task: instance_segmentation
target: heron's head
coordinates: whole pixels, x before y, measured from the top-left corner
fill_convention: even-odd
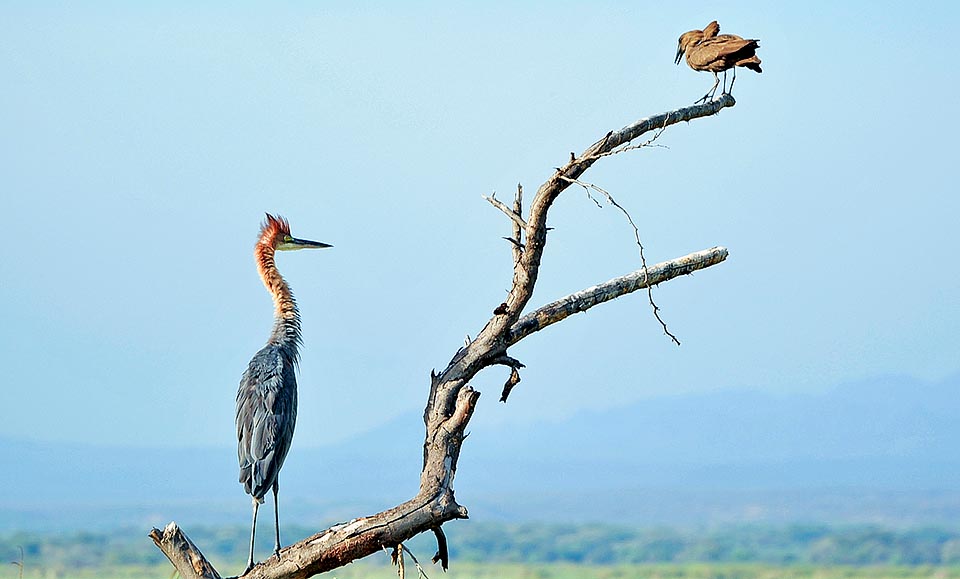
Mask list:
[[[675,58],[675,64],[679,64],[685,52],[694,46],[702,40],[704,36],[703,30],[692,30],[681,35],[678,42],[678,46]]]
[[[332,246],[325,243],[296,238],[291,235],[289,222],[284,218],[280,216],[275,217],[268,213],[262,225],[258,243],[269,246],[278,251],[288,251],[313,248],[327,248]]]

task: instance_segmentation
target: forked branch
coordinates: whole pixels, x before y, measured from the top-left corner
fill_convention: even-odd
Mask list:
[[[583,290],[521,316],[533,292],[547,238],[547,214],[556,197],[597,161],[629,146],[633,140],[650,131],[662,131],[676,123],[712,115],[736,103],[729,94],[716,100],[649,117],[608,133],[578,156],[574,155],[536,190],[525,218],[520,188],[512,209],[499,202],[493,203],[510,218],[513,229],[513,281],[506,301],[493,309],[493,314],[476,338],[457,350],[442,372],[431,372],[429,394],[424,413],[425,433],[420,489],[414,498],[383,512],[336,525],[281,550],[279,557],[271,557],[253,567],[244,577],[260,579],[303,579],[384,550],[402,552],[402,543],[421,533],[433,531],[439,543],[437,560],[446,561],[446,540],[440,528],[443,523],[459,518],[467,518],[467,510],[456,502],[453,485],[465,432],[480,394],[468,384],[479,371],[492,365],[506,365],[512,370],[502,398],[520,381],[519,370],[524,365],[507,354],[507,348],[526,337],[573,314],[634,291],[719,263],[727,257],[726,249],[717,247],[658,264]],[[173,522],[163,532],[155,528],[150,535],[167,556],[184,579],[219,579],[218,573]]]

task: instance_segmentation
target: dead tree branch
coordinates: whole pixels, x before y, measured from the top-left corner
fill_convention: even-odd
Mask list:
[[[562,320],[571,315],[585,311],[594,306],[650,286],[718,264],[727,258],[729,252],[723,247],[714,247],[654,265],[646,269],[642,268],[629,274],[615,278],[603,283],[580,291],[545,305],[530,313],[525,315],[510,328],[509,341],[511,345],[534,333]]]
[[[517,227],[525,229],[527,226],[519,212],[511,209],[502,202],[496,198],[496,194],[495,193],[490,196],[483,196],[484,199],[500,210],[515,223]]]
[[[514,260],[512,284],[507,297],[475,338],[457,350],[441,372],[431,372],[428,400],[424,412],[425,433],[420,489],[415,497],[393,508],[329,528],[281,550],[278,557],[271,557],[255,566],[243,577],[254,579],[303,579],[336,568],[385,549],[391,550],[416,535],[433,530],[439,541],[440,560],[445,559],[446,545],[440,526],[453,519],[467,518],[467,509],[456,502],[453,485],[466,429],[480,394],[468,384],[480,370],[499,363],[511,367],[511,383],[519,382],[520,362],[507,355],[507,348],[540,329],[600,303],[723,261],[727,251],[719,247],[672,260],[581,291],[520,317],[533,293],[548,235],[547,214],[557,197],[595,162],[650,131],[661,131],[674,124],[712,115],[736,103],[729,94],[715,100],[645,118],[606,135],[578,156],[574,155],[539,187],[530,204],[525,219],[522,215],[522,200],[519,188],[513,210],[506,209],[514,228]],[[163,531],[155,529],[149,534],[185,579],[215,579],[220,577],[188,538],[172,523]]]
[[[162,531],[155,528],[148,534],[154,542],[166,555],[183,578],[213,579],[221,579],[221,577],[188,537],[183,533],[175,523],[171,521]]]

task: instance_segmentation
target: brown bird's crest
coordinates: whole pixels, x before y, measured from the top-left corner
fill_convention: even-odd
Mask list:
[[[718,34],[720,29],[719,25],[717,21],[713,21],[705,27],[702,32],[704,38],[709,38],[714,37]]]
[[[717,72],[724,72],[724,81],[723,94],[729,94],[732,90],[736,75],[736,67],[744,67],[761,73],[761,61],[756,55],[756,50],[759,46],[759,39],[747,39],[731,34],[719,34],[720,27],[717,21],[712,21],[702,30],[693,30],[680,35],[675,60],[676,65],[686,54],[686,62],[693,70],[713,72],[715,79],[715,83],[709,92],[696,102],[705,101],[713,97],[720,81]],[[733,78],[729,89],[726,88],[726,71],[733,69]]]

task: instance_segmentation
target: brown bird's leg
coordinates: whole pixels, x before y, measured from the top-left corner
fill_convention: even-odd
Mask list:
[[[720,81],[719,77],[716,72],[712,72],[715,78],[715,82],[711,90],[706,93],[703,97],[695,102],[695,104],[698,103],[704,102],[704,103],[714,95],[717,87],[718,87]]]
[[[732,94],[732,89],[735,82],[736,74],[736,67],[734,67],[733,70],[733,75],[729,91],[727,94]]]
[[[276,480],[272,488],[274,497],[275,509],[275,526],[276,532],[275,539],[275,546],[274,555],[276,555],[279,561],[280,541],[279,524],[278,501],[277,493],[278,491],[278,483]]]

